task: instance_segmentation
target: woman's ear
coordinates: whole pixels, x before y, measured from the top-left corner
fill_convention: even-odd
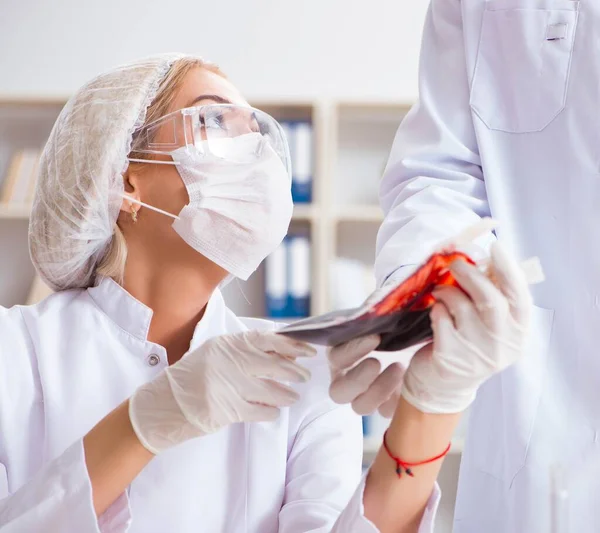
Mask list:
[[[123,175],[125,195],[139,202],[141,200],[140,195],[140,189],[139,184],[140,174],[139,170],[133,168],[131,164]],[[136,214],[140,206],[138,203],[135,203],[124,197],[121,207],[121,211],[133,214],[134,211]]]

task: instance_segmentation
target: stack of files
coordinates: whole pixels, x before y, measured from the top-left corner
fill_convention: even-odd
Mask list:
[[[39,149],[23,149],[14,153],[8,167],[8,170],[3,181],[2,188],[0,195],[0,203],[6,205],[10,204],[15,205],[30,205],[33,200],[37,179],[38,169],[41,152]]]
[[[266,289],[266,306],[267,316],[271,318],[304,318],[309,316],[310,312],[311,258],[310,241],[308,235],[300,233],[288,235],[279,247],[267,258],[265,267],[266,271],[265,285]]]
[[[310,203],[312,199],[313,167],[313,130],[311,122],[307,121],[282,121],[281,125],[289,145],[292,170],[292,195],[294,203]]]

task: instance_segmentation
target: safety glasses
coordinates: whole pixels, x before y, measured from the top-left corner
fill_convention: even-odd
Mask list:
[[[214,104],[181,109],[162,117],[138,130],[134,135],[132,154],[151,154],[168,155],[175,150],[185,148],[191,157],[203,159],[216,159],[238,164],[247,164],[256,161],[267,147],[271,148],[279,157],[291,176],[291,167],[288,144],[280,124],[268,114],[252,107],[227,104]],[[128,160],[147,163],[178,164],[173,161],[164,161],[130,158]]]

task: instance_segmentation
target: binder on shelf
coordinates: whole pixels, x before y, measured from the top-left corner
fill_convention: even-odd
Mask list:
[[[39,168],[41,156],[41,151],[38,151],[34,167],[30,176],[28,188],[25,200],[25,205],[32,205],[34,199],[35,191],[38,179]]]
[[[7,204],[15,204],[22,205],[31,203],[33,197],[34,185],[37,178],[37,173],[41,152],[37,149],[24,149],[16,152],[12,158],[6,175],[4,181],[0,203]]]
[[[266,308],[267,316],[271,318],[282,318],[287,316],[287,299],[288,295],[287,266],[288,260],[287,256],[288,238],[286,237],[279,247],[267,257],[265,267]]]
[[[10,203],[20,205],[26,204],[31,182],[34,178],[34,170],[36,169],[40,154],[38,150],[24,150],[21,163],[20,171],[13,189]]]
[[[23,151],[18,151],[13,154],[7,171],[3,181],[2,194],[0,198],[0,203],[4,204],[8,204],[12,195],[12,191],[20,173],[21,163],[23,155]]]
[[[36,274],[30,288],[27,300],[26,305],[33,305],[38,303],[53,293],[53,290],[49,288],[37,274]]]
[[[384,417],[378,412],[374,412],[373,414],[367,415],[362,417],[363,427],[363,438],[369,438],[371,442],[375,441],[378,442],[383,440],[383,436],[389,425],[390,421]]]
[[[304,121],[294,123],[292,131],[292,138],[290,144],[294,148],[289,150],[292,158],[292,195],[294,203],[310,203],[312,199],[313,165],[313,138],[312,123]]]
[[[371,423],[370,416],[372,415],[366,415],[362,416],[362,427],[363,437],[365,438],[370,436],[371,432]]]
[[[288,312],[288,316],[296,318],[308,317],[310,314],[310,274],[311,262],[310,243],[308,235],[300,234],[289,236],[288,255],[288,275],[289,281]]]

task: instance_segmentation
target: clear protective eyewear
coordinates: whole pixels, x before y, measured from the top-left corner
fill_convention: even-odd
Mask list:
[[[214,104],[186,108],[170,113],[143,127],[134,134],[132,154],[151,154],[168,155],[175,150],[185,147],[192,157],[211,158],[238,164],[249,164],[259,159],[264,149],[268,146],[278,155],[287,171],[291,177],[291,165],[288,145],[283,130],[278,122],[268,114],[252,107],[229,104]],[[178,164],[174,161],[165,161],[129,158],[129,161],[149,163]],[[245,143],[232,143],[231,140],[245,136]]]

